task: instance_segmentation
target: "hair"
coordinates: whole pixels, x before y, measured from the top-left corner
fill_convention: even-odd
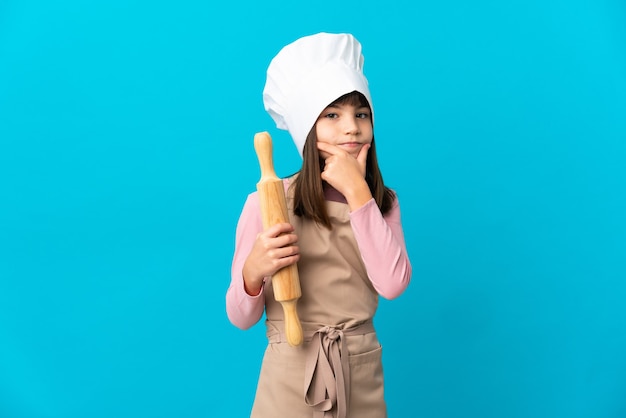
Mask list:
[[[317,146],[317,138],[315,124],[307,136],[303,150],[303,164],[292,185],[294,192],[294,213],[298,216],[310,219],[332,230],[330,218],[326,209],[326,203],[324,195],[324,182],[321,178],[325,160],[320,156]],[[375,142],[373,137],[371,147],[368,151],[365,178],[374,199],[381,212],[385,214],[390,210],[396,197],[394,192],[384,185],[383,178],[377,160]],[[361,92],[354,91],[340,97],[329,105],[350,105],[371,108],[365,96]]]

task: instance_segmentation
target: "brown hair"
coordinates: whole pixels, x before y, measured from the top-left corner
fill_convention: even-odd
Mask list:
[[[298,216],[310,219],[331,229],[331,223],[327,212],[323,189],[324,183],[321,178],[324,162],[319,153],[317,146],[317,138],[315,125],[308,134],[303,150],[303,164],[291,187],[294,189],[294,213]],[[391,208],[395,198],[394,192],[385,186],[378,164],[374,137],[372,139],[371,147],[368,152],[365,178],[373,197],[382,213],[386,214]],[[364,95],[356,91],[354,91],[339,98],[329,105],[350,105],[367,107],[371,110],[368,102]]]

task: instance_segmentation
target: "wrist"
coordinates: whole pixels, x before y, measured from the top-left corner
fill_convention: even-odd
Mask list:
[[[346,199],[351,211],[355,211],[364,205],[372,199],[372,195],[368,185],[364,179],[357,184],[347,190],[344,196]]]
[[[256,296],[260,293],[263,286],[264,281],[264,277],[257,278],[250,274],[246,272],[245,266],[242,272],[244,289],[247,294],[251,296]]]
[[[244,289],[246,293],[250,296],[258,296],[261,292],[263,286],[263,282],[259,285],[258,286],[254,285],[249,286],[245,280],[244,281]]]

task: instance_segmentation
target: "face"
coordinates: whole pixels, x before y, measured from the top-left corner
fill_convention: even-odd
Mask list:
[[[372,143],[373,131],[371,117],[371,113],[368,107],[363,107],[346,104],[337,104],[325,108],[320,115],[316,123],[316,132],[318,141],[327,143],[337,146],[346,151],[353,156],[356,157],[364,144]],[[327,158],[326,153],[320,151],[322,158]]]

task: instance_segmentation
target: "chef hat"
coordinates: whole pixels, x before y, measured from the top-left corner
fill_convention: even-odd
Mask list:
[[[362,93],[367,99],[371,108],[372,104],[367,80],[362,71],[364,58],[361,52],[361,44],[350,34],[320,33],[303,37],[283,47],[272,60],[267,70],[267,78],[263,93],[264,106],[276,124],[277,128],[289,131],[301,156],[307,136],[322,111],[331,103],[345,94],[355,91]]]

